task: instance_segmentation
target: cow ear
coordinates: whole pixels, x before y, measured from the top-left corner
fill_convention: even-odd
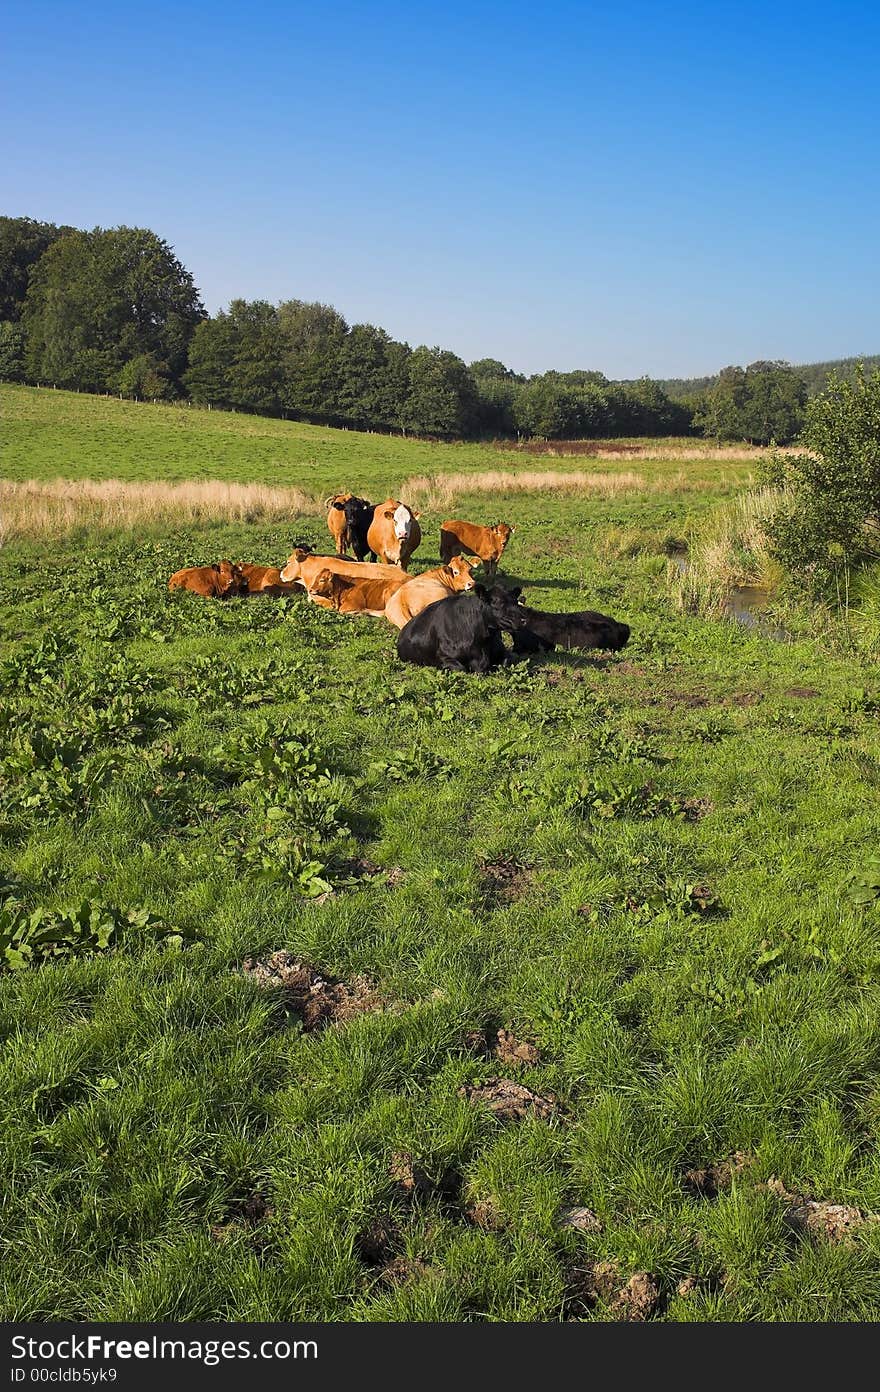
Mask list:
[[[465,558],[466,562],[472,569],[482,564],[481,558],[477,556],[470,556]]]
[[[213,563],[212,568],[213,571],[218,574],[220,573],[220,565],[217,563]]]
[[[344,503],[337,501],[332,502],[332,507],[337,510],[344,511],[345,506]]]
[[[518,599],[522,594],[522,587],[515,587],[509,592],[513,598]]]
[[[412,513],[413,518],[418,519],[420,518],[421,514],[419,510],[413,510]]]
[[[385,510],[383,516],[390,520],[394,518],[394,512],[391,510]]]
[[[302,561],[309,555],[309,551],[302,547],[297,547],[295,550],[294,555],[298,561]]]

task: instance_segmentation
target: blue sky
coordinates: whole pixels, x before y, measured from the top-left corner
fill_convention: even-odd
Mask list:
[[[521,371],[595,367],[614,377],[692,375],[765,356],[804,361],[880,350],[880,121],[880,7],[867,3],[660,4],[524,3],[295,3],[118,5],[7,0],[2,28],[0,211],[82,226],[149,225],[174,246],[213,312],[234,297],[316,299],[335,304],[351,322],[379,323],[398,338],[452,348],[466,359],[495,356]]]

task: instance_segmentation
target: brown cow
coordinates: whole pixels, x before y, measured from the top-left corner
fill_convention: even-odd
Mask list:
[[[393,595],[386,606],[385,616],[391,623],[400,628],[429,605],[457,593],[473,589],[475,583],[471,569],[479,563],[477,557],[454,556],[448,564],[424,573],[409,580]]]
[[[339,574],[325,568],[319,572],[308,591],[309,600],[324,607],[329,607],[341,613],[364,613],[378,618],[384,614],[387,602],[400,587],[409,582],[405,574],[400,573],[388,579],[361,579]]]
[[[248,584],[239,566],[225,559],[218,563],[207,566],[186,568],[178,571],[169,578],[168,590],[187,589],[205,597],[227,598],[233,595],[242,595],[248,592]]]
[[[421,513],[412,510],[398,500],[389,499],[375,507],[372,521],[367,533],[367,543],[371,551],[378,556],[380,562],[395,565],[406,571],[410,558],[421,542],[421,531],[417,520]]]
[[[342,556],[348,548],[349,543],[348,524],[345,512],[345,503],[353,496],[349,491],[332,496],[328,501],[328,508],[327,525],[335,544],[337,556]]]
[[[247,582],[247,595],[263,594],[272,597],[280,597],[292,593],[296,593],[298,587],[293,584],[285,584],[281,579],[281,573],[279,568],[246,563],[239,563],[238,568]]]
[[[307,591],[323,568],[356,579],[386,579],[399,577],[401,573],[398,567],[351,560],[334,556],[317,556],[304,547],[297,547],[291,555],[280,573],[282,582],[296,584]]]
[[[448,561],[453,555],[467,551],[479,556],[484,566],[488,580],[494,579],[502,555],[515,529],[504,522],[487,527],[459,520],[448,520],[441,523],[440,540],[440,554],[443,561]]]

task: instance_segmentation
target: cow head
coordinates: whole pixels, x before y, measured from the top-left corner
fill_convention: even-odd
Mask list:
[[[247,581],[239,566],[226,559],[214,564],[212,568],[217,578],[218,594],[224,598],[232,594],[243,594],[247,592]]]
[[[327,600],[333,607],[338,607],[340,593],[345,587],[344,579],[328,568],[324,568],[317,575],[309,586],[307,592],[308,597],[311,602],[321,599]]]
[[[516,529],[505,523],[500,523],[493,526],[491,530],[497,541],[502,552],[508,543],[511,536]]]
[[[365,529],[373,518],[374,506],[368,500],[350,495],[343,505],[347,524],[350,529]]]
[[[346,502],[354,496],[350,493],[341,493],[343,494],[334,495],[326,501],[328,508],[344,511]]]
[[[451,558],[449,562],[442,568],[443,579],[450,589],[456,592],[464,592],[474,589],[475,583],[472,573],[473,568],[480,563],[478,558],[472,557],[466,558],[460,554]]]
[[[528,626],[528,620],[522,606],[522,588],[518,587],[509,590],[500,585],[494,585],[488,594],[488,599],[499,627],[508,632],[515,632]]]
[[[301,564],[311,553],[311,546],[297,546],[280,573],[282,581],[289,583],[294,582],[302,583],[300,579]]]

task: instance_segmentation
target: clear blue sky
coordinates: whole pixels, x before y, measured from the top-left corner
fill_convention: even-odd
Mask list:
[[[335,304],[349,320],[379,323],[398,338],[452,348],[466,359],[497,356],[520,371],[597,367],[612,376],[697,374],[764,356],[803,361],[880,350],[880,84],[880,7],[870,2],[617,3],[363,3],[153,3],[138,5],[7,0],[2,27],[0,212],[83,226],[149,225],[173,245],[213,312],[234,297],[316,299]]]

